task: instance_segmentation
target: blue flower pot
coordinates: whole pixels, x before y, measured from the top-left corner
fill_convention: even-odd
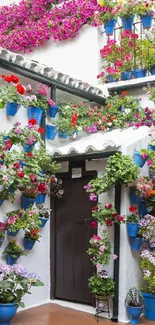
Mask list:
[[[139,251],[142,245],[142,238],[136,237],[135,238],[131,238],[131,249],[135,251]]]
[[[144,216],[148,214],[148,211],[143,203],[140,203],[139,206],[139,210],[138,208],[139,212],[139,215],[143,217]]]
[[[21,197],[21,208],[25,210],[34,204],[36,199],[34,198],[30,198],[22,196]]]
[[[7,265],[14,265],[17,261],[18,258],[14,258],[10,255],[6,255],[6,261]]]
[[[55,118],[56,114],[57,114],[59,107],[57,106],[50,106],[49,104],[47,111],[47,115],[48,117]]]
[[[122,72],[122,74],[121,79],[124,81],[133,79],[132,78],[132,72],[130,71],[128,72]]]
[[[36,144],[27,145],[29,144],[24,144],[23,146],[24,152],[29,153],[27,152],[32,152],[34,148],[34,145]]]
[[[150,13],[148,13],[144,15],[140,15],[140,20],[141,18],[142,25],[144,29],[150,29],[152,25],[152,23],[153,15],[150,15]]]
[[[139,224],[127,223],[127,232],[129,237],[137,237],[138,232],[139,228]]]
[[[1,247],[4,241],[5,237],[1,238],[0,239],[0,247]]]
[[[107,74],[106,79],[108,82],[109,83],[117,82],[118,80],[119,79],[114,79],[114,77],[110,75],[108,75]]]
[[[127,306],[127,312],[129,315],[131,319],[130,322],[130,324],[139,324],[139,319],[141,315],[143,310],[143,306],[141,307],[133,307]]]
[[[150,69],[151,75],[155,75],[155,66],[152,66],[151,71]]]
[[[127,30],[131,31],[132,29],[133,24],[135,16],[133,14],[132,16],[127,18],[123,17],[120,17],[125,31]]]
[[[20,106],[19,104],[15,103],[7,102],[6,105],[6,110],[7,116],[15,116]]]
[[[136,69],[132,71],[133,74],[135,78],[139,78],[146,77],[146,69]]]
[[[46,194],[47,193],[38,193],[38,194],[36,198],[36,203],[39,204],[43,204],[45,202]]]
[[[56,136],[57,133],[56,126],[46,125],[46,135],[47,139],[52,140],[54,140]]]
[[[149,145],[148,148],[150,150],[155,151],[155,145]]]
[[[114,29],[117,22],[118,21],[114,19],[110,19],[112,20],[109,20],[104,24],[105,32],[107,36],[113,35]]]
[[[68,133],[64,133],[59,130],[58,132],[58,136],[61,138],[65,139],[70,135]]]
[[[10,231],[7,231],[7,233],[10,237],[11,236],[15,237],[17,234],[19,230],[18,230],[14,232]]]
[[[11,323],[10,323],[13,318],[16,314],[17,310],[17,303],[10,303],[6,304],[0,304],[0,325],[11,325]]]
[[[149,320],[151,321],[155,321],[155,294],[151,294],[142,292],[142,293],[144,300],[144,317]]]
[[[147,159],[147,158],[144,159],[137,150],[136,152],[135,150],[134,155],[134,161],[141,169],[143,167]]]
[[[24,249],[28,250],[32,250],[33,247],[36,241],[34,240],[24,238]]]
[[[0,199],[0,206],[3,204],[4,200],[5,199]]]
[[[48,220],[47,218],[43,218],[39,217],[40,223],[39,227],[42,228],[44,227]]]
[[[43,113],[43,109],[40,107],[33,107],[29,106],[27,110],[28,115],[28,119],[30,119],[34,118],[37,122],[38,125],[40,125],[42,119]]]
[[[26,163],[20,160],[19,163],[21,167],[23,167],[27,165]]]
[[[131,188],[130,190],[130,203],[133,204],[140,204],[141,198],[137,195],[136,194]]]

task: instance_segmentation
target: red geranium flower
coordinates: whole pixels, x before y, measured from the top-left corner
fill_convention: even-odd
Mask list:
[[[78,116],[75,112],[75,115],[74,113],[71,120],[72,126],[76,126],[77,118],[78,120]]]
[[[138,209],[134,206],[130,206],[129,211],[132,212],[136,211]]]
[[[29,157],[34,157],[33,153],[32,152],[28,152],[26,155]]]
[[[39,126],[38,131],[39,133],[44,134],[44,129],[40,127]]]
[[[10,75],[11,82],[15,83],[16,85],[19,81],[19,78],[18,77],[14,75]]]
[[[113,224],[112,220],[108,220],[105,222],[106,226],[112,226],[112,222]]]
[[[19,94],[23,95],[25,91],[25,88],[20,84],[19,83],[16,87],[17,90]]]
[[[20,164],[17,162],[15,162],[14,165],[15,168],[18,169],[20,168]]]
[[[39,184],[38,187],[38,192],[42,193],[46,193],[47,189],[47,186],[45,182],[43,182]]]
[[[28,121],[28,124],[36,125],[37,123],[36,119],[32,118]]]
[[[11,79],[10,76],[1,75],[1,78],[5,80],[6,82],[11,83]]]
[[[18,173],[17,171],[17,175],[21,178],[25,177],[24,176],[24,172],[23,171],[19,171]]]
[[[97,228],[97,222],[96,221],[92,221],[90,225],[90,228]]]

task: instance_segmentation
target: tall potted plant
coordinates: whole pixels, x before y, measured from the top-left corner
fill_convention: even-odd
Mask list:
[[[9,242],[5,249],[4,248],[3,255],[6,255],[6,261],[8,265],[14,265],[17,261],[17,259],[21,256],[25,256],[27,255],[23,249],[22,249],[17,245],[15,240],[14,240],[10,242]]]
[[[2,265],[1,263],[0,268],[1,279],[0,284],[1,284],[0,289],[0,325],[8,324],[9,325],[14,316],[15,316],[18,306],[23,307],[24,307],[24,303],[22,302],[22,298],[23,298],[25,294],[30,294],[31,287],[36,287],[43,286],[43,282],[42,284],[40,277],[35,273],[29,273],[25,267],[21,265],[17,264],[12,265],[14,266]]]
[[[127,311],[131,318],[130,323],[131,324],[139,324],[139,317],[141,316],[143,309],[143,298],[142,294],[138,291],[136,287],[134,287],[130,289],[126,296],[126,301],[125,299]]]

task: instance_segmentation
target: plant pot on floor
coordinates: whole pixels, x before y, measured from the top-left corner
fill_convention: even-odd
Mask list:
[[[143,158],[138,151],[135,151],[134,154],[134,161],[141,169],[143,167],[147,159],[148,158]]]
[[[42,124],[41,123],[41,122],[43,115],[43,109],[40,107],[33,107],[29,106],[27,109],[28,118],[29,120],[33,118],[36,120],[38,125]]]
[[[138,232],[139,228],[139,224],[129,223],[127,223],[127,232],[129,237],[137,237]]]
[[[139,324],[139,319],[141,315],[143,310],[143,306],[137,307],[133,307],[127,306],[127,312],[129,315],[131,319],[130,322],[130,324]]]
[[[29,153],[27,152],[32,152],[34,148],[34,145],[36,144],[26,144],[26,142],[23,146],[24,152]]]
[[[18,258],[15,258],[10,255],[6,255],[6,261],[7,265],[13,265],[17,262]]]
[[[114,19],[110,19],[112,20],[109,20],[104,24],[105,32],[107,36],[113,35],[115,26],[117,22],[118,21]]]
[[[24,239],[24,249],[28,250],[32,250],[33,247],[36,241],[34,240],[29,239],[25,238]]]
[[[144,15],[140,15],[140,20],[141,18],[142,25],[144,29],[150,29],[152,25],[153,15],[152,15],[149,13],[148,13]]]
[[[133,24],[135,16],[133,15],[130,17],[125,17],[127,18],[123,17],[120,17],[125,31],[127,30],[131,31],[132,29]]]
[[[48,218],[45,218],[39,217],[40,224],[39,227],[42,228],[44,227],[48,220]]]
[[[36,198],[36,203],[39,204],[43,204],[45,202],[46,194],[47,193],[38,193],[38,194]]]
[[[57,106],[50,106],[49,104],[47,111],[47,115],[48,117],[55,118],[56,114],[57,114],[59,107]]]
[[[34,204],[36,199],[35,198],[31,198],[23,196],[21,196],[21,208],[25,210]]]
[[[50,125],[46,125],[46,138],[50,140],[54,140],[56,136],[57,132],[56,126]]]
[[[139,78],[146,77],[146,69],[136,69],[132,71],[134,78]]]
[[[7,231],[7,233],[10,237],[11,236],[15,237],[17,234],[19,230],[13,232],[11,231]]]
[[[142,242],[142,238],[138,237],[135,237],[133,238],[132,236],[131,241],[131,249],[135,251],[139,251],[142,245],[143,240]]]
[[[18,306],[17,307],[17,303],[9,303],[7,304],[0,304],[0,325],[11,325],[11,323],[10,323],[13,318],[16,314]]]
[[[7,116],[15,116],[20,106],[19,104],[15,103],[7,102],[6,105],[6,110]]]
[[[151,321],[155,321],[155,294],[151,294],[142,292],[142,293],[144,300],[144,317],[149,320]]]

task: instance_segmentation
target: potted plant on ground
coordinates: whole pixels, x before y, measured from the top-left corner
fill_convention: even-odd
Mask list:
[[[40,222],[41,222],[39,226],[42,228],[43,228],[50,217],[50,213],[52,210],[47,208],[42,205],[38,205],[37,208],[38,206],[39,218]]]
[[[125,218],[124,217],[119,215],[116,211],[114,207],[114,204],[111,203],[107,204],[104,206],[100,203],[97,204],[99,205],[92,207],[92,217],[96,219],[102,225],[111,226],[115,223],[116,223],[120,224],[125,222]]]
[[[126,301],[125,299],[127,311],[131,318],[130,323],[131,324],[139,324],[139,319],[142,313],[143,309],[143,298],[142,294],[138,291],[136,287],[134,287],[130,289],[126,296]]]
[[[90,278],[89,279],[89,287],[91,292],[95,295],[96,299],[102,300],[106,300],[108,296],[114,296],[115,288],[115,283],[113,279],[109,277],[108,278],[107,272],[103,270],[103,271],[95,275]]]
[[[149,320],[151,321],[155,321],[155,307],[154,309],[155,303],[155,257],[155,251],[153,252],[147,250],[143,250],[141,254],[141,267],[143,274],[144,281],[146,281],[146,286],[142,288],[142,293],[144,300],[144,317]]]
[[[0,248],[5,238],[5,233],[7,229],[7,223],[1,222],[0,223]]]
[[[25,231],[24,240],[24,248],[28,250],[31,250],[33,247],[36,241],[39,241],[40,236],[41,237],[39,233],[39,228],[34,228],[30,229],[29,227],[29,229]]]
[[[18,258],[21,256],[25,256],[27,255],[23,249],[22,249],[17,245],[15,240],[14,240],[10,242],[9,242],[5,249],[4,248],[3,255],[6,255],[6,261],[8,265],[12,265],[16,263]]]
[[[6,324],[10,325],[10,321],[12,320],[16,313],[18,306],[23,307],[24,307],[24,303],[22,301],[23,296],[26,294],[30,294],[31,287],[36,287],[43,286],[43,284],[40,279],[38,275],[35,273],[29,273],[25,267],[21,265],[17,264],[15,264],[12,266],[6,265],[8,266],[0,264],[0,269],[1,278],[0,283],[0,316],[1,314],[0,320],[0,324],[2,325]]]

